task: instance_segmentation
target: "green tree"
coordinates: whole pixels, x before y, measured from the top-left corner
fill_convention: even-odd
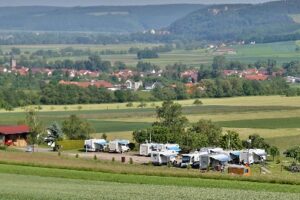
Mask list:
[[[278,156],[280,153],[279,149],[277,149],[279,148],[275,146],[271,146],[269,150],[272,157],[273,157],[273,162],[275,160],[275,156]]]
[[[206,137],[207,139],[206,138],[207,143],[203,146],[218,146],[220,143],[222,133],[222,129],[211,121],[212,120],[207,120],[201,119],[203,120],[200,120],[189,129],[191,130],[189,131],[194,132],[204,136],[200,137],[202,138]]]
[[[287,157],[293,158],[294,159],[299,162],[300,162],[300,146],[296,146],[291,148],[290,148],[285,151],[284,153],[286,156]]]
[[[34,109],[29,109],[26,113],[25,123],[29,126],[30,129],[30,133],[28,139],[29,144],[33,145],[33,152],[35,151],[34,146],[34,145],[39,143],[39,136],[43,134],[44,132],[44,128],[41,121],[40,121],[35,112]]]
[[[47,144],[48,143],[50,143],[54,144],[53,151],[57,151],[59,147],[57,144],[57,141],[59,141],[63,139],[63,133],[60,127],[57,122],[52,122],[54,123],[51,123],[49,127],[47,129],[48,135],[46,139]]]
[[[264,138],[263,138],[257,134],[254,134],[249,136],[249,140],[251,141],[250,144],[246,141],[243,141],[243,146],[246,148],[255,148],[264,149],[268,150],[270,147],[270,145],[266,142]]]
[[[236,150],[241,149],[243,148],[242,143],[242,141],[241,141],[238,133],[234,131],[228,130],[226,134],[221,137],[220,144],[222,148],[227,149],[231,149]]]
[[[72,115],[62,123],[62,129],[64,133],[69,139],[74,140],[79,140],[88,139],[90,135],[90,134],[93,130],[88,122],[84,120],[82,120],[75,115]]]

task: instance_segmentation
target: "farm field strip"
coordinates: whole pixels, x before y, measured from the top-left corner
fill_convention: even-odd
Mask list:
[[[6,180],[0,192],[0,199],[10,200],[11,199],[92,199],[96,199],[100,197],[103,199],[141,199],[145,200],[149,199],[190,199],[194,198],[201,199],[205,199],[212,198],[216,200],[221,199],[227,199],[231,198],[240,199],[263,199],[267,200],[276,198],[283,199],[288,199],[292,200],[297,199],[299,194],[294,193],[274,192],[263,192],[247,190],[233,189],[208,188],[200,187],[200,188],[176,186],[164,185],[145,185],[128,183],[106,182],[101,181],[79,180],[69,179],[63,178],[43,177],[6,174],[0,174],[1,180]]]
[[[167,186],[165,185],[182,186],[195,187],[216,188],[237,189],[241,190],[264,191],[291,193],[300,193],[299,185],[290,185],[267,183],[262,183],[245,181],[229,180],[220,180],[210,179],[196,178],[174,177],[147,176],[143,175],[123,174],[107,173],[87,171],[81,171],[65,169],[46,168],[40,167],[21,166],[13,165],[6,165],[0,164],[0,174],[17,174],[34,176],[49,177],[55,177],[71,179],[91,180],[96,181],[114,182],[134,184],[155,185]]]

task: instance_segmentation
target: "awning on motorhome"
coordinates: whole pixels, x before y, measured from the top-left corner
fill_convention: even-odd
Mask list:
[[[266,154],[266,152],[262,151],[254,151],[253,153],[259,156],[265,156]]]
[[[238,157],[240,156],[240,151],[231,151],[230,154],[231,154]]]
[[[103,145],[107,144],[107,141],[105,140],[96,140],[98,141],[94,142],[96,144]]]
[[[215,155],[211,155],[210,157],[214,159],[222,162],[226,162],[231,160],[230,157],[224,154],[217,154]]]
[[[118,143],[124,145],[130,144],[129,143],[129,141],[127,140],[119,140]]]
[[[169,150],[177,151],[178,152],[182,150],[177,146],[171,146],[166,148]]]

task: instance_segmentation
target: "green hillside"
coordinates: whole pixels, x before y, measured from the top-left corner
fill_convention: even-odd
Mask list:
[[[221,40],[225,41],[232,40],[245,40],[268,41],[283,39],[294,39],[293,37],[298,36],[296,32],[300,29],[300,25],[298,17],[300,13],[300,5],[298,0],[287,0],[285,1],[281,1],[252,5],[248,4],[238,5],[218,5],[206,7],[193,12],[171,24],[170,29],[171,33],[195,39],[214,40]]]
[[[171,5],[149,6],[107,6],[85,7],[72,7],[74,8],[61,7],[0,7],[0,29],[8,31],[12,30],[35,31],[75,31],[94,32],[117,33],[136,32],[151,29],[156,29],[169,26],[174,21],[202,7],[201,5]]]

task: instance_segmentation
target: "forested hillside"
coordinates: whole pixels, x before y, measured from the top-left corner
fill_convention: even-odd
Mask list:
[[[299,36],[300,24],[299,15],[300,17],[300,4],[299,0],[287,0],[285,1],[280,1],[254,5],[218,5],[206,7],[187,15],[187,16],[172,23],[169,29],[173,34],[187,37],[193,39],[216,40],[255,40],[261,42],[274,40],[275,41],[281,38],[281,40],[287,40],[292,37]]]
[[[150,29],[156,29],[169,26],[174,21],[202,7],[201,5],[186,5],[170,5],[148,6],[107,6],[85,7],[75,7],[71,8],[61,7],[0,7],[0,30],[14,30],[37,31],[72,31],[93,32],[116,33],[129,33],[147,30]]]

